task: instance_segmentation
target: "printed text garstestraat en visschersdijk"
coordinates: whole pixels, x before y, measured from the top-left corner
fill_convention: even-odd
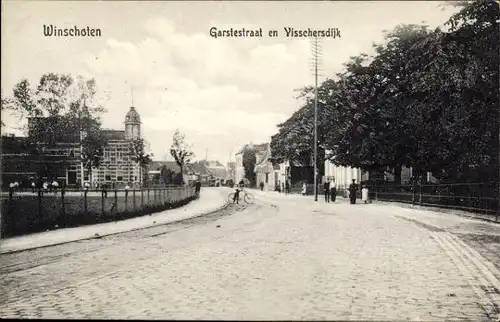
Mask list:
[[[340,38],[341,36],[339,28],[317,29],[308,28],[306,29],[297,29],[290,27],[284,27],[284,33],[285,37],[290,38]],[[263,37],[263,32],[262,28],[253,29],[241,28],[235,29],[237,28],[219,29],[216,27],[212,27],[209,31],[210,36],[214,38],[256,38]],[[269,37],[275,37],[279,36],[278,30],[269,30]]]
[[[43,32],[44,36],[49,37],[101,37],[101,29],[97,28],[92,28],[88,26],[79,29],[76,25],[71,28],[59,28],[53,25],[47,25],[43,24]]]

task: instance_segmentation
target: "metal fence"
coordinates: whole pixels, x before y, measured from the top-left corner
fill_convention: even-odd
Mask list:
[[[92,190],[66,190],[46,191],[40,190],[34,191],[11,191],[7,193],[3,192],[1,198],[2,204],[2,238],[12,236],[58,228],[69,227],[107,222],[134,217],[177,207],[185,204],[196,197],[194,187],[183,186],[181,187],[174,187],[124,190],[120,189],[100,191]]]
[[[437,207],[461,210],[498,216],[499,206],[499,202],[498,185],[494,183],[463,183],[441,184],[432,184],[428,183],[424,184],[415,183],[404,185],[388,185],[368,186],[370,198],[375,200],[408,203],[415,205]]]
[[[497,216],[499,209],[499,200],[498,185],[495,183],[462,183],[440,184],[424,183],[426,184],[413,183],[415,184],[395,185],[386,184],[384,185],[368,185],[369,193],[369,198],[372,200],[407,203],[415,205],[437,207],[454,209]],[[340,197],[348,198],[349,194],[348,185],[336,185],[336,195]],[[313,185],[307,185],[308,196],[313,194]],[[318,184],[318,194],[323,195],[323,184]],[[300,192],[299,185],[293,187],[293,192]],[[361,199],[361,190],[359,189],[356,196]]]

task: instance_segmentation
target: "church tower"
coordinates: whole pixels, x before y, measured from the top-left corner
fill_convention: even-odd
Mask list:
[[[140,130],[141,124],[140,117],[136,110],[135,111],[135,107],[131,106],[130,109],[126,115],[125,120],[125,139],[127,140],[131,140],[136,139],[141,137],[141,133]]]

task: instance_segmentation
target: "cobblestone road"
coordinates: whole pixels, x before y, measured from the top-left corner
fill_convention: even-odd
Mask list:
[[[275,320],[279,319],[310,320],[474,320],[494,321],[498,319],[499,295],[494,291],[498,284],[498,225],[481,226],[478,222],[464,219],[447,219],[441,214],[419,213],[410,209],[376,205],[323,204],[304,199],[280,196],[265,196],[256,193],[256,204],[247,207],[231,208],[204,218],[107,237],[1,256],[0,313],[1,318],[103,318],[144,319],[218,319]]]

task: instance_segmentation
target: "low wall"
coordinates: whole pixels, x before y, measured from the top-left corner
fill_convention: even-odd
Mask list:
[[[159,189],[133,190],[128,191],[122,190],[109,191],[105,194],[101,192],[73,191],[69,192],[45,192],[4,194],[1,199],[2,221],[1,220],[2,238],[10,237],[44,231],[48,229],[72,227],[102,223],[131,218],[182,206],[196,198],[195,192],[192,187],[170,187]]]

